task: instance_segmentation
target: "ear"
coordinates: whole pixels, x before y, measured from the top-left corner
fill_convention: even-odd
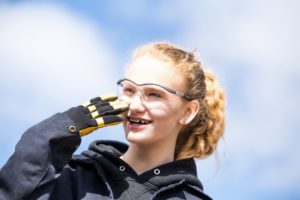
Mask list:
[[[191,100],[193,101],[189,101],[186,105],[183,115],[179,121],[180,124],[185,125],[186,125],[192,121],[197,114],[200,108],[200,104],[199,101],[195,100]]]

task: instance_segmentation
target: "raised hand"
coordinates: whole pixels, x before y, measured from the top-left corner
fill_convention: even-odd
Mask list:
[[[65,112],[74,122],[76,126],[74,129],[78,128],[72,132],[78,131],[81,136],[86,135],[99,128],[112,125],[120,124],[123,120],[120,114],[128,110],[128,105],[124,102],[117,100],[117,95],[107,95],[103,96],[96,97],[85,103],[79,106],[71,108]]]

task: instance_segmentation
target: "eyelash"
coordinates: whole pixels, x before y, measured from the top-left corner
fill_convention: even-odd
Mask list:
[[[162,96],[155,92],[150,92],[146,95],[149,96],[159,98]]]

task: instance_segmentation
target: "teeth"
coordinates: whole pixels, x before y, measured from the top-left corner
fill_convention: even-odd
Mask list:
[[[130,118],[130,121],[135,123],[139,123],[140,121],[141,120],[135,119]]]
[[[142,124],[148,124],[149,122],[150,121],[136,119],[132,118],[129,118],[129,121],[133,123]]]

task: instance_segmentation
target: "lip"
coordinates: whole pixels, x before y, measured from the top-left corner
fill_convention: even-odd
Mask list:
[[[145,125],[137,125],[132,123],[131,124],[128,120],[127,123],[126,123],[129,130],[130,131],[134,131],[134,132],[143,130],[145,127]]]
[[[129,130],[132,131],[140,131],[144,129],[145,127],[146,129],[146,126],[152,123],[152,121],[147,119],[135,116],[127,116],[126,124]],[[135,124],[130,122],[129,119],[129,118],[133,118],[139,120],[145,121],[149,121],[151,123],[147,124]]]

